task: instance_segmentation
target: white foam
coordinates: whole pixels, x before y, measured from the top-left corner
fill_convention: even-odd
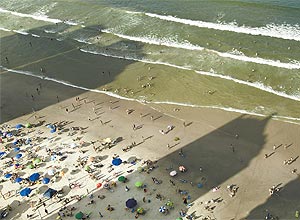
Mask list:
[[[27,32],[22,31],[24,30],[12,30],[13,32],[18,33],[24,35],[29,35],[29,33]]]
[[[35,34],[30,34],[34,37],[40,38],[40,36]]]
[[[47,33],[57,33],[57,31],[55,30],[46,30],[45,28],[44,32]]]
[[[73,39],[78,42],[87,44],[91,45],[92,43],[87,41],[84,39],[75,39],[77,38]]]
[[[256,27],[238,26],[236,22],[226,23],[216,23],[194,20],[186,19],[174,17],[170,15],[161,15],[150,13],[145,13],[147,16],[160,19],[162,20],[174,22],[203,28],[207,28],[217,30],[227,31],[246,34],[253,35],[260,35],[264,36],[277,38],[291,40],[300,41],[300,27],[299,25],[277,24],[272,23],[262,27]],[[137,13],[139,12],[134,12]]]
[[[205,108],[209,108],[218,109],[226,111],[239,113],[244,114],[253,115],[263,117],[267,116],[266,115],[260,114],[253,112],[229,107],[213,106],[207,106],[197,105],[182,103],[166,101],[156,101],[152,102],[143,100],[139,100],[131,98],[124,97],[114,93],[106,91],[102,91],[97,89],[91,89],[80,86],[75,85],[65,81],[59,80],[52,78],[34,74],[32,72],[26,71],[9,69],[2,66],[0,66],[1,69],[11,72],[21,74],[38,78],[45,80],[51,81],[71,87],[79,89],[86,91],[94,92],[104,94],[120,99],[131,101],[135,101],[144,104],[166,104],[173,105],[190,107]],[[275,118],[280,119],[280,118],[292,120],[296,121],[300,121],[300,118],[296,118],[283,116],[274,116]],[[293,123],[297,124],[297,123],[284,120],[284,122]]]
[[[52,23],[60,23],[63,22],[59,19],[55,19],[49,18],[47,16],[41,15],[37,15],[27,14],[11,11],[1,8],[0,9],[0,13],[6,13],[21,17],[31,18],[37,20],[44,21]]]
[[[66,21],[64,21],[64,23],[72,26],[76,26],[80,24],[73,21],[69,20]]]
[[[165,38],[161,39],[157,39],[157,38],[151,36],[147,37],[140,37],[130,36],[113,32],[113,31],[108,29],[104,29],[100,32],[112,34],[119,37],[130,40],[134,41],[139,42],[156,45],[161,45],[165,46],[178,48],[192,50],[201,50],[205,49],[199,46],[192,45],[191,43],[187,42],[178,43],[177,41],[170,39]]]
[[[103,30],[100,31],[102,32],[112,34],[121,38],[143,43],[157,45],[161,45],[175,48],[191,50],[197,50],[201,51],[205,49],[206,51],[217,54],[219,56],[236,60],[244,61],[245,62],[249,62],[266,65],[282,68],[291,69],[300,69],[300,64],[296,62],[286,63],[281,62],[257,57],[250,57],[243,55],[240,52],[240,55],[232,54],[232,51],[228,53],[219,52],[214,50],[206,49],[202,47],[195,45],[191,44],[191,43],[186,41],[184,42],[178,42],[173,40],[167,39],[158,39],[154,37],[144,37],[130,36],[118,33],[115,33],[114,31],[107,29]]]
[[[1,27],[0,26],[0,30],[8,32],[11,32],[11,30]]]

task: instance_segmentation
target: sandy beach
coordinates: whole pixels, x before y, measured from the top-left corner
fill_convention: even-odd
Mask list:
[[[267,216],[282,219],[294,219],[296,211],[300,210],[299,189],[299,138],[300,130],[299,125],[277,121],[270,118],[257,117],[209,109],[182,107],[171,105],[142,104],[137,102],[117,99],[103,94],[88,92],[32,77],[6,73],[1,73],[1,131],[16,134],[9,138],[2,138],[1,151],[7,153],[1,159],[1,194],[1,207],[11,206],[7,219],[74,219],[75,214],[81,212],[90,219],[138,219],[230,219],[262,219]],[[14,183],[17,176],[25,179],[34,173],[40,174],[37,181]],[[42,196],[48,187],[61,192],[49,199]],[[137,203],[133,208],[126,208],[126,201],[133,197]],[[20,190],[28,187],[33,191],[27,196],[20,196]],[[120,158],[123,162],[117,166],[112,164],[113,158]],[[31,123],[30,128],[23,127],[16,130],[16,124],[24,125]],[[128,178],[126,183],[118,181],[120,175]],[[136,216],[138,207],[144,208],[144,213]],[[43,177],[49,178],[51,183],[43,184]],[[170,212],[161,213],[159,207],[164,207]],[[15,174],[9,178],[4,177],[6,173]],[[55,130],[52,134],[49,125],[55,126]],[[170,176],[170,171],[176,171],[176,176]],[[54,175],[49,175],[49,169],[53,169]],[[25,93],[34,94],[34,100],[29,96]],[[108,206],[114,207],[112,211],[107,210]],[[181,172],[180,165],[187,169]],[[21,154],[20,158],[16,160],[16,154]],[[21,140],[31,140],[27,144]],[[141,182],[141,186],[136,186],[136,182]],[[33,163],[36,167],[28,168]],[[35,164],[37,158],[41,160]],[[16,167],[17,162],[21,167]]]

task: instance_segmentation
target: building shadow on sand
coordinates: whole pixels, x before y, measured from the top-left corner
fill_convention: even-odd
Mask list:
[[[127,40],[114,42],[109,45],[103,46],[97,44],[91,45],[83,41],[80,42],[73,39],[77,36],[96,39],[102,37],[100,30],[104,27],[96,26],[90,26],[67,32],[65,24],[58,26],[54,24],[33,29],[27,32],[40,35],[42,37],[35,37],[31,35],[27,35],[15,34],[2,37],[0,46],[1,50],[1,92],[1,107],[0,124],[28,113],[39,110],[56,103],[79,95],[91,89],[95,89],[105,85],[111,82],[129,65],[136,61],[99,55],[83,52],[80,50],[93,51],[109,52],[121,45],[126,45],[130,43]],[[133,53],[138,57],[143,57],[142,51],[143,44],[130,42],[134,49]],[[63,39],[59,33],[45,33],[44,30],[53,30],[66,32]],[[30,76],[27,75],[39,76],[39,78]],[[16,103],[22,106],[22,108],[18,107]],[[69,89],[64,89],[67,84]],[[58,84],[55,79],[60,81]]]

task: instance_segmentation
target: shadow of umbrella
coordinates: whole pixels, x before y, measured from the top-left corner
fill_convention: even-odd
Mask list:
[[[47,185],[43,185],[37,190],[41,193],[39,194],[43,194],[45,191],[46,193],[46,191],[49,187]]]

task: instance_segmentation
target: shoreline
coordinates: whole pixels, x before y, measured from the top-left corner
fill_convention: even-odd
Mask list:
[[[153,101],[140,100],[119,95],[115,93],[98,89],[91,89],[80,86],[75,85],[68,82],[66,82],[59,80],[53,78],[35,75],[25,71],[17,70],[13,70],[5,68],[2,68],[6,71],[15,74],[19,74],[25,76],[38,78],[44,80],[49,81],[60,84],[65,86],[70,87],[84,91],[98,93],[122,100],[133,101],[141,104],[152,105],[160,104],[165,105],[171,105],[181,107],[186,107],[206,109],[217,110],[235,113],[240,114],[244,114],[261,117],[268,117],[268,115],[266,115],[239,109],[235,109],[230,107],[226,108],[227,107],[209,106],[205,106],[190,104],[174,102],[164,101]],[[286,123],[290,123],[298,125],[300,125],[300,118],[289,117],[285,116],[280,116],[272,115],[271,119],[281,121]]]

